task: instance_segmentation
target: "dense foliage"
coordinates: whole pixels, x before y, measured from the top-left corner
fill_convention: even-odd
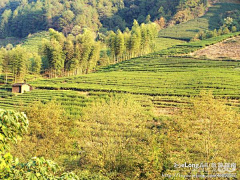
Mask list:
[[[9,48],[3,49],[5,48],[0,49],[0,63],[2,68],[2,73],[5,73],[5,83],[8,83],[8,75],[10,72],[13,77],[13,81],[15,82],[18,80],[24,80],[26,74],[30,73],[29,72],[37,74],[40,73],[41,68],[42,64],[42,60],[40,56],[36,53],[31,53],[26,51],[26,49],[19,46],[18,46],[14,48]]]
[[[116,31],[119,29],[123,31],[127,27],[131,27],[133,20],[137,19],[140,23],[147,22],[150,20],[154,21],[163,17],[168,20],[172,19],[171,24],[179,23],[203,15],[210,1],[206,0],[189,0],[185,1],[179,0],[172,0],[168,1],[162,0],[130,0],[132,1],[124,0],[103,0],[99,1],[95,0],[79,0],[73,1],[51,0],[7,0],[1,1],[0,8],[0,37],[3,38],[9,36],[25,37],[29,34],[39,31],[46,30],[53,27],[55,30],[63,32],[65,35],[70,33],[76,35],[80,33],[86,26],[96,33],[97,31],[104,32],[108,29]],[[171,17],[175,15],[173,19]]]
[[[201,39],[201,40],[210,38],[223,35],[226,34],[228,34],[232,32],[233,33],[237,31],[238,30],[232,18],[230,17],[228,17],[224,19],[224,24],[218,29],[219,30],[215,29],[212,31],[206,30],[208,31],[201,31],[195,35],[195,37],[191,40],[197,40]]]
[[[12,142],[16,143],[19,138],[20,140],[23,136],[25,132],[26,134],[29,123],[28,119],[24,113],[22,113],[0,109],[0,179],[13,179],[20,180],[29,179],[33,180],[38,179],[79,179],[76,175],[72,173],[63,173],[60,177],[56,176],[56,173],[59,168],[56,163],[49,160],[45,160],[43,157],[41,158],[34,157],[26,163],[20,163],[18,159],[13,157],[9,151],[11,141]]]
[[[130,59],[134,57],[138,57],[151,52],[155,49],[154,45],[154,39],[157,35],[158,30],[157,26],[159,26],[155,23],[150,23],[146,24],[142,23],[140,27],[138,23],[135,19],[133,25],[133,26],[131,31],[127,30],[123,33],[119,30],[118,30],[116,34],[114,32],[110,32],[109,36],[108,37],[108,46],[110,47],[111,55],[111,59],[113,59],[113,62],[120,62],[124,60]]]
[[[154,166],[148,163],[157,155],[153,153],[154,137],[150,136],[151,132],[148,126],[148,122],[151,123],[151,118],[144,107],[143,107],[129,95],[114,95],[112,96],[96,100],[83,109],[83,115],[79,118],[75,119],[65,119],[68,115],[63,112],[60,106],[53,102],[43,104],[39,102],[24,108],[28,116],[31,120],[29,127],[29,132],[24,136],[22,141],[15,146],[12,153],[23,161],[32,156],[38,155],[53,159],[65,167],[65,170],[73,170],[78,174],[80,178],[88,174],[90,180],[90,175],[85,170],[92,172],[91,177],[96,176],[97,179],[104,175],[112,179],[121,179],[125,177],[132,177],[138,178],[156,176],[161,168],[160,162],[155,162]]]
[[[74,72],[74,74],[78,74],[87,73],[91,70],[95,68],[99,59],[100,47],[100,43],[95,41],[93,33],[89,30],[85,30],[82,34],[75,37],[73,36],[69,36],[65,38],[63,34],[56,31],[50,28],[50,41],[46,41],[43,45],[42,52],[45,57],[47,61],[47,66],[46,68],[50,71],[50,75],[54,75],[55,76],[59,74],[63,74],[63,72]]]

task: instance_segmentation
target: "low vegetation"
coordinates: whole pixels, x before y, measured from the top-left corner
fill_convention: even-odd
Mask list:
[[[199,96],[192,99],[193,106],[176,114],[174,118],[163,122],[162,127],[166,127],[162,130],[166,135],[165,143],[166,153],[169,161],[174,163],[179,165],[183,164],[187,161],[199,164],[207,162],[209,166],[204,168],[173,168],[175,169],[168,168],[166,174],[174,175],[175,174],[190,175],[213,175],[219,173],[223,173],[224,171],[218,163],[221,162],[231,162],[229,165],[229,172],[235,172],[239,178],[239,173],[236,169],[236,165],[239,161],[238,148],[239,150],[239,121],[240,123],[239,112],[234,111],[223,103],[222,100],[214,99],[211,93],[202,91]],[[220,169],[216,169],[217,166]],[[219,179],[223,179],[220,176]]]
[[[100,72],[82,76],[78,76],[72,77],[38,81],[32,82],[32,85],[44,89],[60,89],[71,90],[88,91],[95,90],[93,91],[118,92],[125,92],[139,94],[154,95],[183,96],[188,96],[199,93],[202,89],[212,89],[214,94],[214,95],[227,96],[233,98],[239,97],[238,92],[239,70],[238,72],[239,62],[223,61],[199,60],[191,58],[166,58],[162,57],[156,58],[145,58],[138,58],[115,65],[104,68]]]
[[[1,167],[3,171],[1,171],[0,177],[15,179],[33,178],[76,179],[122,179],[126,178],[137,179],[163,179],[162,174],[168,174],[181,173],[173,165],[184,163],[187,158],[188,162],[201,163],[202,161],[210,163],[225,162],[239,163],[238,155],[239,143],[239,114],[228,106],[226,106],[223,100],[214,99],[211,93],[201,92],[201,94],[192,99],[190,108],[181,111],[170,118],[154,118],[140,104],[132,98],[132,95],[119,95],[93,102],[83,110],[83,114],[81,118],[70,121],[60,114],[65,112],[57,103],[53,101],[43,104],[39,102],[31,105],[25,110],[29,119],[29,123],[28,132],[24,135],[17,129],[11,133],[19,133],[23,140],[15,145],[11,143],[11,152],[15,157],[19,157],[19,160],[11,161],[12,155],[5,151],[1,151],[1,157],[5,162]],[[65,172],[70,170],[74,172],[62,174],[56,164],[43,158],[32,158],[29,162],[25,164],[26,160],[35,155],[50,157],[60,164]],[[213,169],[199,169],[197,173],[201,173],[209,174],[213,173]],[[14,112],[1,111],[9,115],[0,117],[9,118],[16,113]],[[23,114],[20,116],[25,118],[24,133],[28,125],[26,117]],[[9,126],[6,126],[2,137],[6,136]],[[195,172],[188,170],[181,175],[191,174]],[[224,141],[219,141],[219,139],[224,138]],[[3,138],[3,142],[7,141]]]

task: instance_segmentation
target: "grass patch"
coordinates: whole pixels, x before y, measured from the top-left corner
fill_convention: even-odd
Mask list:
[[[39,46],[40,48],[42,44],[42,39],[45,38],[45,39],[49,39],[49,33],[45,31],[44,31],[37,33],[28,35],[28,37],[24,39],[22,43],[22,47],[26,48],[27,50],[31,52],[36,52],[37,54],[39,50]]]
[[[43,38],[48,39],[49,39],[49,35],[47,31],[41,31],[43,32],[33,33],[35,34],[30,34],[25,38],[19,39],[21,38],[12,37],[8,37],[4,39],[0,39],[0,47],[4,47],[9,44],[12,44],[13,46],[20,45],[25,48],[30,52],[38,52],[39,46],[41,46],[42,40]]]
[[[156,52],[158,51],[162,51],[160,50],[166,49],[173,46],[185,43],[185,41],[175,39],[167,38],[156,38],[154,42],[155,46],[155,50]]]

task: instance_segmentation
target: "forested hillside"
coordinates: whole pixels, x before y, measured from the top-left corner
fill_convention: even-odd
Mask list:
[[[198,33],[201,32],[214,31],[214,29],[219,30],[222,26],[227,27],[230,31],[235,25],[236,30],[240,28],[240,4],[233,3],[217,3],[213,6],[209,7],[207,13],[206,13],[202,16],[198,18],[192,19],[186,22],[175,25],[165,29],[161,30],[159,34],[160,37],[164,37],[180,39],[189,41],[191,39]],[[227,18],[231,18],[229,22]]]
[[[104,33],[108,30],[113,30],[115,31],[119,29],[123,31],[127,27],[131,27],[134,19],[135,19],[140,23],[158,20],[162,17],[171,24],[180,23],[199,16],[203,15],[211,1],[209,0],[160,0],[79,0],[72,1],[58,0],[4,0],[0,2],[0,37],[3,38],[10,36],[24,37],[31,33],[43,30],[47,30],[50,28],[63,32],[65,35],[71,33],[75,35],[79,34],[83,28],[87,27],[96,32],[100,32]]]

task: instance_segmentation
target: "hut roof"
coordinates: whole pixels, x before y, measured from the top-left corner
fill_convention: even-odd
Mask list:
[[[11,87],[18,87],[24,85],[26,85],[31,86],[29,84],[23,83],[16,83],[11,85],[13,86]]]

